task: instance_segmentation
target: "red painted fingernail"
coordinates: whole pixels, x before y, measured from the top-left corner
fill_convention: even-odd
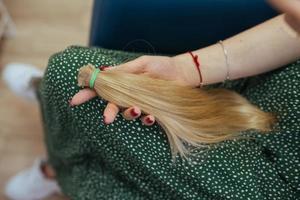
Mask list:
[[[130,114],[134,117],[138,116],[138,114],[135,110],[134,108],[130,110]]]
[[[106,68],[108,68],[108,66],[101,66],[98,68],[102,71],[105,71]]]
[[[153,120],[148,117],[147,116],[146,121],[149,125],[150,124],[154,122]]]

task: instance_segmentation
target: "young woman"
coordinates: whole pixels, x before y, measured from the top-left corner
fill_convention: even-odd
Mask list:
[[[34,171],[42,168],[48,178],[39,179],[39,188],[44,182],[56,179],[64,193],[72,199],[296,199],[300,197],[300,159],[299,155],[300,149],[300,104],[299,100],[300,88],[300,69],[298,60],[300,56],[300,40],[281,15],[217,44],[194,51],[201,63],[201,80],[193,58],[187,53],[172,57],[160,56],[142,56],[138,54],[95,48],[71,47],[51,57],[47,70],[39,87],[38,96],[43,114],[49,160],[46,164],[37,164]],[[214,87],[224,87],[238,92],[263,110],[276,113],[278,118],[277,126],[270,134],[262,135],[257,132],[248,132],[255,140],[224,141],[204,151],[199,150],[188,162],[180,158],[174,163],[171,157],[166,136],[150,114],[141,117],[142,121],[125,119],[138,119],[143,111],[134,106],[125,110],[123,115],[118,115],[119,107],[100,98],[85,102],[96,96],[93,90],[78,88],[77,83],[77,70],[86,63],[109,66],[118,65],[114,68],[130,73],[145,74],[165,79],[183,82],[191,86],[209,85],[227,80],[224,84],[211,85]],[[42,191],[31,186],[14,196],[22,179],[26,183],[25,175],[21,174],[8,184],[7,194],[14,199],[22,199],[32,191]],[[46,185],[44,195],[58,190],[55,186],[48,190]],[[7,68],[4,74],[15,74],[18,72]],[[121,64],[126,58],[133,61]],[[113,66],[105,70],[114,70]]]

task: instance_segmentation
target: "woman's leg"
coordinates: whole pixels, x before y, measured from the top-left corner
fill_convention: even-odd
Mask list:
[[[46,73],[39,90],[39,97],[43,114],[47,148],[49,155],[49,161],[56,171],[57,178],[64,192],[73,199],[195,199],[199,198],[208,199],[267,199],[272,196],[276,199],[296,199],[296,191],[282,177],[273,161],[266,153],[264,146],[253,140],[227,141],[204,151],[199,150],[190,158],[191,162],[187,162],[179,158],[173,162],[166,136],[157,123],[150,127],[145,127],[139,120],[127,121],[119,114],[113,124],[104,125],[102,115],[107,102],[101,98],[96,98],[80,106],[70,107],[67,101],[81,89],[77,85],[77,72],[80,67],[89,63],[96,65],[115,65],[138,55],[102,49],[72,47],[51,57]],[[260,100],[269,103],[271,93],[254,83],[249,84],[238,84],[238,89],[254,103],[260,106]],[[247,93],[247,86],[253,84],[253,91]],[[280,101],[274,98],[272,104],[279,105]],[[277,76],[270,78],[276,83]],[[268,109],[268,104],[261,104]],[[274,84],[265,88],[273,88]]]
[[[256,77],[244,92],[243,94],[246,98],[260,107],[264,110],[272,113],[277,116],[277,123],[272,132],[268,134],[256,135],[257,141],[264,149],[266,156],[272,161],[272,165],[276,168],[276,172],[287,185],[291,188],[300,196],[300,117],[300,59],[299,61],[271,72]]]
[[[28,199],[29,200],[40,198],[44,198],[55,193],[61,192],[55,180],[55,172],[51,166],[46,160],[41,158],[37,158],[33,165],[28,169],[24,170],[13,177],[9,181],[6,186],[6,196],[11,199],[16,200],[20,199],[24,200]],[[36,96],[36,92],[39,84],[42,78],[43,72],[37,68],[33,66],[19,63],[9,64],[10,65],[5,66],[3,73],[3,78],[8,87],[10,88],[13,93],[22,98],[31,101],[37,101]]]

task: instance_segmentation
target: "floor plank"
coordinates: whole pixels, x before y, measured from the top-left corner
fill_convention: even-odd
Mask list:
[[[88,41],[92,1],[86,0],[21,0],[4,0],[5,3],[17,27],[17,37],[5,41],[2,47],[1,60],[1,66],[11,62],[22,62],[35,65],[41,69],[45,69],[49,56],[56,52],[61,50],[68,46],[73,44],[86,45]],[[45,153],[43,143],[42,128],[39,110],[36,104],[31,102],[26,102],[16,97],[7,89],[2,81],[0,81],[0,199],[5,199],[3,193],[4,186],[9,177],[20,170],[30,166],[36,157]],[[60,200],[65,199],[60,197],[52,197],[47,200]]]

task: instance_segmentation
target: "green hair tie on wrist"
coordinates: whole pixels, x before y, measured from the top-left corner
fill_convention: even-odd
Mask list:
[[[98,69],[97,67],[93,72],[91,76],[91,78],[89,82],[89,86],[92,90],[94,87],[94,86],[97,76],[100,71],[99,67]]]

